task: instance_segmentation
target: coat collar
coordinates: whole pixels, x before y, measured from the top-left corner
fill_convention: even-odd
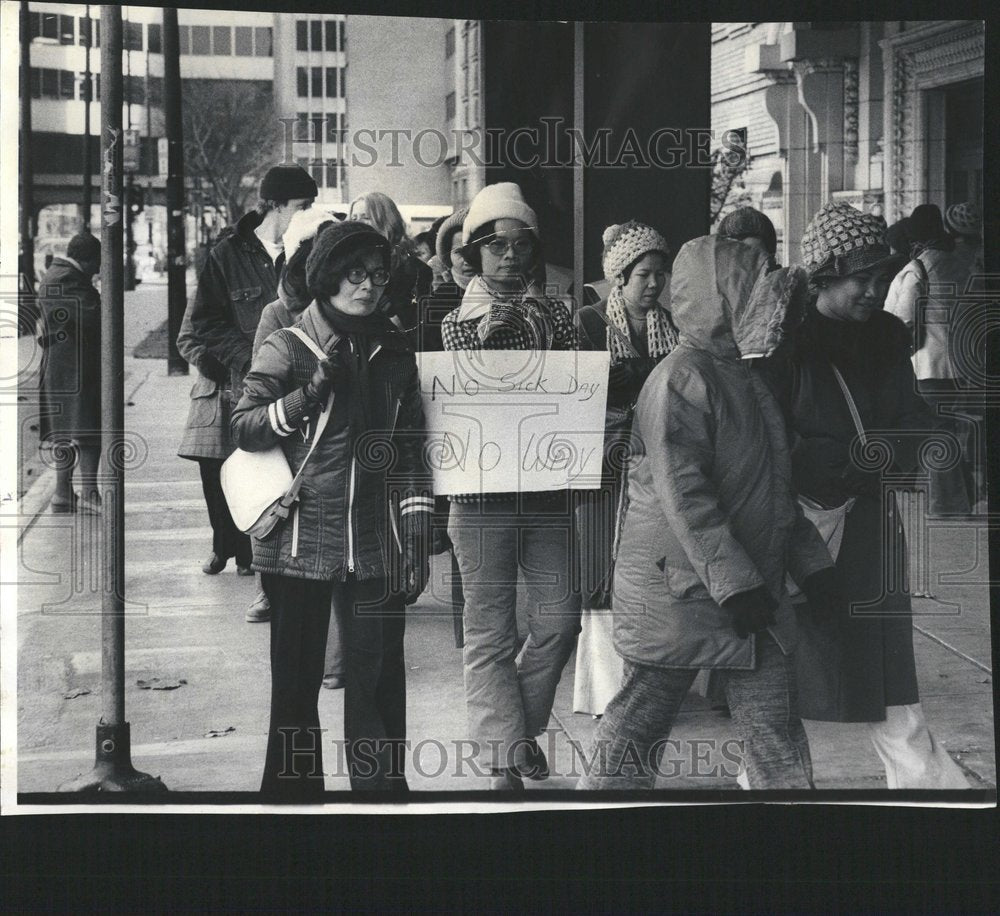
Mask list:
[[[327,353],[331,352],[344,336],[332,327],[323,314],[316,301],[314,299],[305,309],[296,323]],[[390,334],[382,335],[374,339],[372,351],[369,355],[370,358],[381,349],[387,349],[403,353],[412,349],[402,332],[395,332]]]

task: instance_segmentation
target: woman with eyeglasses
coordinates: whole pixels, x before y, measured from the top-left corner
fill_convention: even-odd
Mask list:
[[[523,792],[522,776],[540,780],[549,774],[546,756],[536,739],[548,725],[556,688],[579,631],[580,597],[570,574],[573,527],[571,493],[567,491],[453,495],[448,530],[459,563],[464,591],[464,674],[469,727],[483,766],[489,769],[492,789]],[[445,350],[576,350],[576,334],[568,307],[560,300],[547,298],[531,277],[542,257],[536,216],[514,183],[488,185],[474,198],[462,227],[463,255],[476,271],[458,306],[441,324]],[[519,649],[517,624],[518,578],[523,579],[527,636]]]
[[[404,606],[416,600],[427,581],[427,541],[433,500],[423,459],[424,420],[414,354],[405,336],[376,307],[389,278],[389,242],[363,223],[348,221],[332,224],[318,236],[306,261],[306,284],[312,299],[295,326],[328,355],[321,361],[291,329],[277,329],[259,347],[245,382],[245,392],[232,417],[236,446],[252,452],[280,446],[294,473],[305,463],[299,497],[288,519],[254,545],[254,562],[271,605],[271,710],[267,753],[261,791],[279,800],[304,801],[323,796],[323,761],[317,704],[323,674],[331,601],[344,611],[345,693],[344,730],[350,782],[353,789],[403,792],[407,787],[402,766],[407,716],[403,653]],[[306,461],[321,411],[332,411],[310,458]],[[398,499],[387,492],[389,476]]]
[[[390,242],[390,280],[384,290],[379,306],[398,326],[411,334],[411,338],[416,342],[420,301],[430,293],[433,271],[418,256],[416,246],[406,233],[406,224],[398,208],[392,199],[382,192],[372,191],[355,198],[350,205],[349,219],[368,224],[385,237]]]

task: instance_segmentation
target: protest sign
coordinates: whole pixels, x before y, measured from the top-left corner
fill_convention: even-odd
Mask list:
[[[607,352],[521,351],[455,351],[418,353],[422,394],[427,423],[427,456],[434,475],[434,489],[437,494],[538,492],[565,489],[591,489],[600,487],[609,358]]]

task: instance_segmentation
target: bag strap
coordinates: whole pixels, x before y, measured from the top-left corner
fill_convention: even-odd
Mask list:
[[[331,390],[325,407],[318,416],[315,429],[309,449],[282,500],[285,505],[289,505],[296,498],[301,485],[303,472],[323,432],[332,413],[334,394]],[[294,333],[317,357],[319,362],[328,356],[311,337],[298,327],[291,327],[283,329]]]
[[[864,427],[862,423],[860,415],[850,391],[839,369],[831,363],[831,367],[844,396],[855,427],[862,445],[867,445],[867,439]]]
[[[634,357],[638,358],[639,354],[629,338],[623,334],[621,330],[609,319],[605,312],[593,306],[589,306],[612,332]]]

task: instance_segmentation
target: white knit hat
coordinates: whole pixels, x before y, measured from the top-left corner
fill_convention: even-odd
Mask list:
[[[661,234],[651,227],[633,220],[626,223],[609,226],[604,231],[602,238],[604,245],[602,260],[605,278],[610,281],[623,274],[627,267],[645,254],[652,252],[659,252],[669,259],[670,254],[668,246]]]
[[[501,182],[484,187],[473,199],[463,225],[462,236],[463,245],[468,244],[474,231],[486,224],[499,219],[514,219],[520,221],[537,232],[537,216],[524,200],[520,187],[514,182]]]
[[[302,242],[315,236],[320,226],[325,222],[331,222],[336,219],[331,213],[319,207],[313,206],[305,210],[296,211],[291,218],[288,226],[282,238],[286,262],[290,261],[293,255]]]

